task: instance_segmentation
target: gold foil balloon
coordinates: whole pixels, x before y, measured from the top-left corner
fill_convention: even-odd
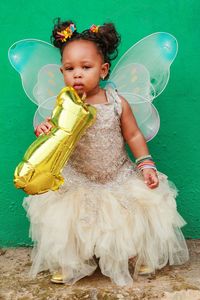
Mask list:
[[[95,122],[96,109],[93,107],[84,103],[77,94],[73,88],[69,87],[65,87],[61,91],[57,98],[56,105],[52,115],[51,121],[53,127],[47,135],[43,134],[37,138],[37,140],[33,142],[27,150],[22,161],[15,170],[14,179],[15,186],[22,189],[29,194],[39,194],[44,193],[50,190],[57,190],[64,181],[63,177],[61,176],[61,172],[65,164],[68,160],[77,142],[84,133],[87,128]]]

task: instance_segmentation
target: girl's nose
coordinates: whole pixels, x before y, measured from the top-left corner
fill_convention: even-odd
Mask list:
[[[81,78],[82,76],[81,70],[78,70],[74,72],[74,78]]]

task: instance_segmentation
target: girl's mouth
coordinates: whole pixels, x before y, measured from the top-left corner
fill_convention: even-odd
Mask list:
[[[73,88],[77,90],[82,90],[84,86],[83,84],[75,84],[74,83]]]

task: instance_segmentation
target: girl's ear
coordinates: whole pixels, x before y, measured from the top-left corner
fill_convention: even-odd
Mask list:
[[[107,76],[109,69],[109,63],[104,63],[103,65],[102,63],[101,72],[101,78],[103,79]]]
[[[63,72],[63,67],[60,67],[60,70],[62,74]]]

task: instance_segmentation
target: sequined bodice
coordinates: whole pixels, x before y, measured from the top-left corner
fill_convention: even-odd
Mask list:
[[[120,123],[121,107],[121,100],[114,90],[109,89],[106,92],[108,104],[95,104],[97,111],[97,116],[96,121],[86,132],[79,142],[78,142],[68,164],[79,173],[83,174],[92,181],[97,181],[101,183],[105,183],[113,179],[121,168],[125,165],[130,167],[131,163],[128,158],[125,148],[124,140],[121,131]]]

